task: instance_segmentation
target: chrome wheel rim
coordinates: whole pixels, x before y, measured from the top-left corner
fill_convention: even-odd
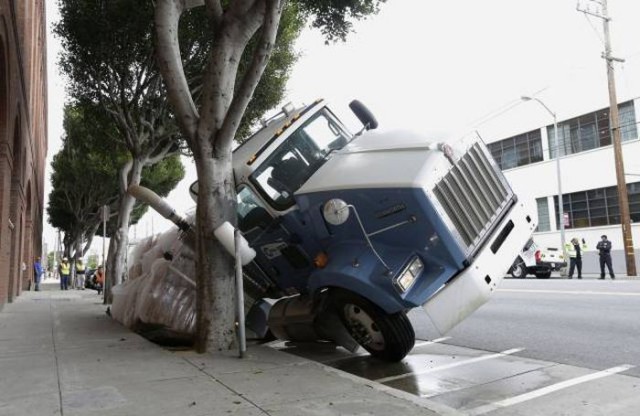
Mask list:
[[[378,351],[385,349],[385,340],[378,326],[372,318],[359,306],[352,304],[346,304],[344,307],[344,315],[349,331],[355,340],[361,345],[370,349]]]

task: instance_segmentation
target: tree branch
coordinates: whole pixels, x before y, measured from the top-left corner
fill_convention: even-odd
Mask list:
[[[191,140],[195,135],[199,116],[191,96],[182,64],[178,39],[178,27],[180,16],[184,10],[183,2],[178,0],[157,0],[155,12],[155,16],[157,43],[156,52],[159,68],[167,85],[168,96],[176,115],[177,122],[181,128],[187,140]]]
[[[251,8],[256,6],[257,4],[262,2],[262,0],[236,0],[231,2],[228,13],[237,17],[241,17],[247,14],[247,13]]]
[[[100,225],[100,221],[96,221],[94,225],[90,226],[85,234],[87,241],[81,255],[84,257],[90,248],[94,237]]]
[[[151,153],[145,162],[145,166],[153,165],[161,161],[168,156],[169,152],[174,145],[174,140],[168,139],[166,144],[156,153]]]
[[[266,10],[264,21],[262,27],[260,39],[254,53],[252,61],[229,108],[222,127],[218,135],[219,138],[215,147],[216,151],[225,149],[231,146],[232,141],[240,124],[243,115],[262,76],[266,67],[274,46],[282,11],[282,3],[278,0],[266,0]]]
[[[212,50],[203,81],[201,113],[198,128],[198,137],[205,138],[213,141],[222,127],[234,97],[236,78],[242,54],[251,38],[263,23],[265,14],[266,0],[257,0],[248,13],[242,16],[237,16],[230,12],[226,13],[221,26],[216,34],[217,41]]]
[[[133,164],[133,159],[129,159],[126,163],[121,169],[120,171],[120,175],[121,187],[122,192],[126,192],[128,188],[128,176],[132,168]]]
[[[220,0],[205,0],[205,4],[208,15],[211,20],[216,27],[221,23],[223,12],[222,6]]]

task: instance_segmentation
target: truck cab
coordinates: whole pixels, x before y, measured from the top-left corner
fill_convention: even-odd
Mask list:
[[[440,333],[446,332],[487,301],[536,227],[535,219],[518,199],[478,136],[470,136],[457,143],[438,142],[407,132],[374,133],[377,121],[359,102],[352,103],[352,108],[365,127],[360,133],[352,134],[322,99],[298,109],[286,108],[234,151],[233,166],[237,195],[238,227],[256,253],[254,261],[245,267],[245,280],[252,288],[253,298],[279,298],[269,313],[269,327],[278,338],[303,341],[323,337],[321,328],[329,313],[336,316],[352,338],[374,356],[389,361],[401,360],[413,347],[415,335],[406,314],[412,308],[423,307]],[[191,188],[192,194],[198,194],[196,182]]]

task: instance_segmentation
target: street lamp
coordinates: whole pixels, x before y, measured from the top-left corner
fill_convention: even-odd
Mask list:
[[[556,166],[557,170],[558,192],[559,220],[560,226],[561,248],[566,261],[565,238],[564,213],[561,175],[560,160],[560,147],[558,135],[557,117],[556,113],[549,109],[549,107],[542,101],[535,97],[523,96],[520,98],[524,101],[535,101],[541,105],[553,118],[555,142],[556,146]]]

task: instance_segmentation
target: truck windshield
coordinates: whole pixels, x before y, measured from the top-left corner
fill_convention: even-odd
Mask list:
[[[276,150],[250,177],[252,181],[260,192],[272,205],[281,210],[289,208],[294,204],[293,193],[299,189],[329,158],[332,152],[346,146],[351,136],[336,120],[326,108],[312,117],[290,135]]]

